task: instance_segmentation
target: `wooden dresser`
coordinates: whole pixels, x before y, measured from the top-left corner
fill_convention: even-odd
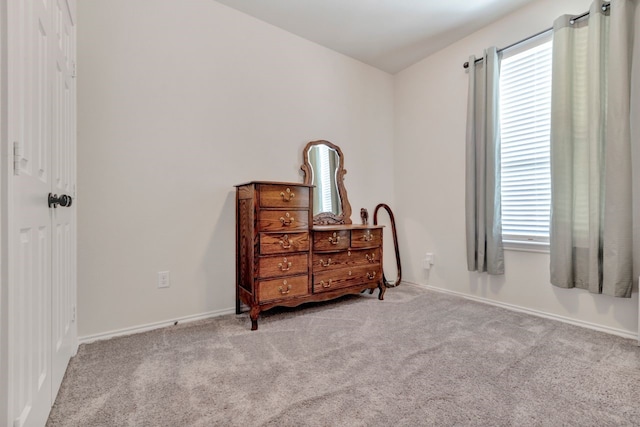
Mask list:
[[[382,226],[337,225],[313,226],[312,205],[313,186],[295,183],[255,181],[236,186],[236,313],[240,315],[242,302],[249,307],[253,330],[257,329],[257,322],[260,312],[278,306],[296,306],[305,302],[329,300],[347,294],[357,294],[369,288],[372,292],[376,287],[380,289],[379,299],[383,299],[385,289],[382,279]]]

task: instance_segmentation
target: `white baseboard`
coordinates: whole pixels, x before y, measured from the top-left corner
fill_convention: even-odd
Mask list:
[[[411,282],[403,281],[401,283],[413,286],[438,292],[458,296],[471,300],[515,311],[562,322],[598,331],[636,340],[640,340],[640,336],[632,332],[625,330],[596,324],[559,315],[507,303],[495,301],[490,299],[455,291],[445,289],[423,284],[419,284]]]
[[[148,331],[174,325],[177,323],[185,323],[225,315],[235,313],[235,308],[228,308],[226,309],[216,310],[194,315],[185,316],[178,318],[141,325],[95,334],[84,336],[78,338],[78,344],[84,344],[96,341],[101,340]]]

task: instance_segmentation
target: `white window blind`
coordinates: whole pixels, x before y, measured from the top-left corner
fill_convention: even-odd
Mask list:
[[[502,225],[503,241],[508,242],[529,242],[533,244],[546,244],[549,240],[550,207],[551,197],[550,174],[550,132],[552,45],[550,34],[508,52],[501,61],[500,82],[501,169]]]

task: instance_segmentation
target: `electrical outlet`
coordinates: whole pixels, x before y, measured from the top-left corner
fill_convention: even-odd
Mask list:
[[[425,257],[423,263],[423,267],[425,270],[429,270],[434,263],[434,254],[429,252],[425,254]]]
[[[435,264],[434,263],[434,254],[429,252],[427,254],[426,252],[425,261],[426,261],[431,265]]]
[[[162,271],[158,272],[158,288],[168,288],[170,285],[169,271]]]

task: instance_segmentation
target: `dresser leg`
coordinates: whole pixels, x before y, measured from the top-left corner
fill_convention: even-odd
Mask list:
[[[258,329],[258,318],[260,311],[259,307],[252,307],[250,311],[250,318],[252,323],[251,330],[253,331]]]
[[[237,295],[236,299],[236,303],[235,312],[237,315],[240,314],[241,314],[241,303],[239,298]]]
[[[378,299],[381,300],[385,299],[384,298],[384,294],[386,290],[386,286],[384,285],[383,281],[379,281],[381,282],[378,282],[378,286],[379,290],[380,290]]]

